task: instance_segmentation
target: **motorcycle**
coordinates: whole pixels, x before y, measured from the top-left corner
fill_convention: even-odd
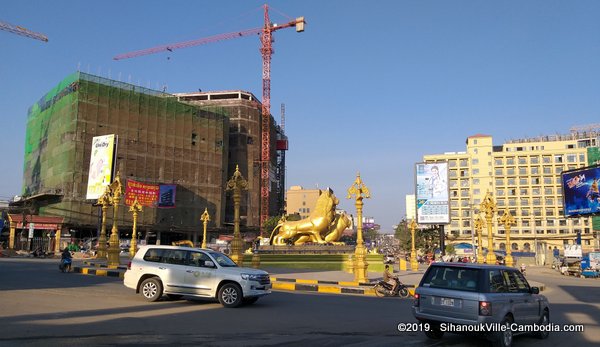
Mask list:
[[[392,290],[393,286],[385,281],[381,280],[374,287],[375,294],[379,297],[390,296],[399,296],[403,298],[407,298],[410,294],[407,287],[403,283],[398,280],[398,284],[393,292]]]
[[[65,259],[61,259],[61,261],[59,265],[59,269],[64,273],[65,272],[69,272],[71,271],[72,259],[70,258],[63,258]]]

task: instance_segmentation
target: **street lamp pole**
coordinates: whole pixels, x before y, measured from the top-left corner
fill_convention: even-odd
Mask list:
[[[207,237],[207,225],[210,220],[210,216],[207,210],[207,208],[205,208],[205,210],[201,216],[201,219],[203,223],[203,240],[201,246],[201,248],[206,249],[207,245],[206,241]]]
[[[112,192],[111,200],[113,207],[113,225],[111,230],[111,234],[109,239],[108,260],[107,262],[108,266],[113,267],[120,265],[119,255],[120,253],[119,241],[118,220],[118,209],[121,198],[122,192],[122,185],[119,176],[118,172],[115,179],[111,184],[111,194]]]
[[[231,179],[227,183],[226,191],[233,191],[234,209],[234,237],[231,244],[231,257],[234,262],[240,266],[243,266],[243,259],[242,248],[243,244],[240,231],[240,214],[241,190],[248,190],[248,183],[244,178],[239,170],[239,166],[237,164],[236,169]]]
[[[355,265],[354,269],[355,273],[355,281],[362,283],[366,282],[368,278],[367,273],[368,264],[366,260],[367,251],[364,242],[362,232],[362,220],[363,198],[370,198],[370,194],[368,189],[362,181],[360,177],[360,173],[357,173],[356,179],[348,190],[347,198],[350,199],[354,194],[355,198],[355,204],[357,211],[357,244],[355,250]]]
[[[415,232],[418,225],[415,220],[413,218],[409,226],[411,230],[411,253],[410,260],[411,270],[414,271],[418,271],[418,264],[416,255],[415,240]]]
[[[499,220],[500,223],[504,224],[506,237],[506,245],[507,243],[506,251],[506,255],[505,260],[506,266],[514,266],[513,261],[512,252],[510,244],[510,232],[511,226],[515,224],[515,220],[510,211],[507,206],[502,216]]]
[[[477,263],[482,264],[485,262],[484,256],[483,255],[482,236],[483,222],[482,218],[478,215],[475,221],[475,227],[477,234],[478,242],[477,259]]]
[[[487,229],[488,233],[487,237],[488,241],[488,251],[487,255],[486,260],[488,264],[495,264],[496,258],[493,249],[493,236],[492,223],[493,217],[497,210],[496,204],[492,196],[491,192],[488,191],[485,196],[484,200],[481,204],[480,210],[484,212],[487,224]]]
[[[104,192],[100,197],[97,202],[97,204],[101,205],[102,217],[101,226],[101,230],[98,242],[97,254],[97,258],[103,259],[107,259],[107,248],[106,244],[107,240],[106,235],[106,216],[108,208],[112,203],[111,196],[112,194],[110,189],[110,185],[107,185]]]
[[[136,197],[133,204],[129,207],[129,212],[132,212],[133,216],[133,220],[132,237],[130,245],[130,249],[129,252],[130,258],[134,258],[136,251],[137,253],[137,223],[138,213],[142,211],[142,206],[138,201],[137,197]]]

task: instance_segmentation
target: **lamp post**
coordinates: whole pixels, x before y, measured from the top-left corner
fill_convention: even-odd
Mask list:
[[[355,264],[354,268],[355,280],[357,282],[363,283],[367,281],[368,277],[367,273],[368,263],[366,260],[367,251],[364,242],[362,232],[362,220],[363,198],[370,198],[370,194],[368,189],[362,181],[360,177],[360,173],[357,173],[356,179],[348,190],[347,198],[351,199],[353,194],[355,197],[355,204],[357,211],[357,244],[355,248]]]
[[[205,210],[202,214],[200,219],[202,220],[203,224],[203,240],[201,246],[201,248],[206,249],[207,245],[206,241],[207,237],[207,225],[210,220],[210,216],[207,210],[207,208],[205,208]]]
[[[137,197],[136,197],[133,203],[129,208],[129,212],[132,212],[133,216],[133,223],[132,238],[131,240],[129,252],[130,258],[134,257],[137,250],[137,221],[138,213],[142,211],[142,205],[138,202]]]
[[[493,198],[491,193],[488,191],[481,205],[480,210],[484,212],[487,224],[487,229],[488,233],[487,237],[488,241],[488,251],[487,255],[486,260],[488,264],[495,264],[496,258],[493,249],[493,238],[492,223],[493,217],[497,210],[496,204]]]
[[[478,243],[477,256],[477,263],[482,264],[485,262],[484,256],[483,256],[482,235],[483,223],[484,223],[481,217],[479,216],[478,215],[475,221],[475,227],[477,234]]]
[[[506,237],[506,255],[505,260],[507,266],[513,266],[513,259],[511,253],[510,234],[510,230],[511,226],[515,224],[516,222],[514,218],[507,207],[505,210],[503,215],[499,219],[500,223],[504,224]]]
[[[107,249],[106,244],[107,240],[106,235],[106,216],[108,208],[112,203],[111,198],[111,192],[110,187],[111,186],[107,185],[104,192],[100,197],[97,202],[101,207],[102,214],[101,229],[100,235],[98,241],[97,258],[106,259],[107,257]]]
[[[414,271],[418,271],[418,264],[416,256],[415,239],[415,232],[418,225],[415,220],[416,219],[412,219],[411,224],[410,222],[409,227],[411,231],[411,239],[412,243],[411,250],[410,262],[411,270]]]
[[[240,231],[240,214],[241,190],[248,190],[248,183],[239,171],[239,166],[236,164],[236,170],[231,179],[227,183],[226,191],[233,191],[234,209],[234,237],[231,244],[231,257],[234,262],[240,266],[243,266],[242,241]]]
[[[122,192],[122,185],[119,176],[118,172],[115,179],[110,185],[111,195],[111,199],[113,207],[113,225],[111,230],[111,234],[109,239],[108,260],[108,266],[113,267],[120,265],[119,255],[120,251],[119,243],[118,222],[118,208],[121,198]]]

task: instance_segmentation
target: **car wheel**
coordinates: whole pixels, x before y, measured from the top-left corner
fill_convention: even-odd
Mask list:
[[[148,301],[153,302],[159,300],[162,295],[162,290],[163,290],[161,282],[157,278],[149,278],[143,281],[140,287],[140,291],[142,296]]]
[[[224,307],[229,308],[233,308],[238,307],[242,303],[243,295],[241,288],[237,284],[231,283],[227,283],[221,287],[218,293],[218,297],[219,301]]]
[[[507,315],[503,320],[500,325],[505,325],[507,328],[502,331],[495,332],[494,339],[491,344],[495,347],[509,347],[512,345],[513,335],[512,330],[509,328],[513,321],[511,317]]]
[[[445,332],[441,330],[439,325],[435,324],[430,324],[430,326],[429,330],[424,330],[425,334],[428,338],[438,340],[442,338]]]
[[[243,303],[246,305],[250,305],[255,303],[259,298],[260,297],[249,297],[251,298],[247,298],[243,299]]]
[[[167,297],[171,300],[177,300],[181,299],[183,295],[177,294],[167,294]]]
[[[541,326],[546,326],[550,323],[549,318],[549,314],[548,310],[544,310],[543,314],[538,323]],[[548,338],[549,334],[549,330],[543,329],[534,335],[540,339],[544,339]]]

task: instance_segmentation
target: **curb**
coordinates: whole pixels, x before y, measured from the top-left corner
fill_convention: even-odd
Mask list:
[[[289,278],[283,278],[271,277],[271,282],[285,282],[289,283],[308,284],[312,284],[317,285],[321,284],[328,285],[333,285],[353,287],[368,286],[373,286],[377,282],[372,282],[362,283],[350,281],[338,281],[316,280],[299,279]]]
[[[126,265],[110,266],[106,265],[108,264],[100,263],[95,263],[87,261],[84,261],[83,263],[88,266],[93,267],[105,268],[112,269],[119,269],[126,270],[127,268],[127,266]]]
[[[312,280],[297,280],[293,283],[294,279],[288,279],[291,281],[282,282],[279,278],[276,282],[273,278],[272,285],[272,290],[291,291],[297,291],[321,293],[336,294],[348,294],[372,296],[376,296],[374,289],[371,286],[370,288],[342,287],[334,285],[321,284],[301,283],[306,281],[307,282]],[[415,288],[409,288],[409,293],[414,296]],[[336,283],[348,283],[346,282],[333,282]],[[370,284],[361,284],[365,286]],[[325,280],[320,282],[326,282]]]
[[[96,269],[84,267],[73,267],[73,272],[75,273],[79,273],[85,275],[104,276],[109,277],[113,277],[123,279],[124,277],[124,272],[116,270],[104,269]]]

